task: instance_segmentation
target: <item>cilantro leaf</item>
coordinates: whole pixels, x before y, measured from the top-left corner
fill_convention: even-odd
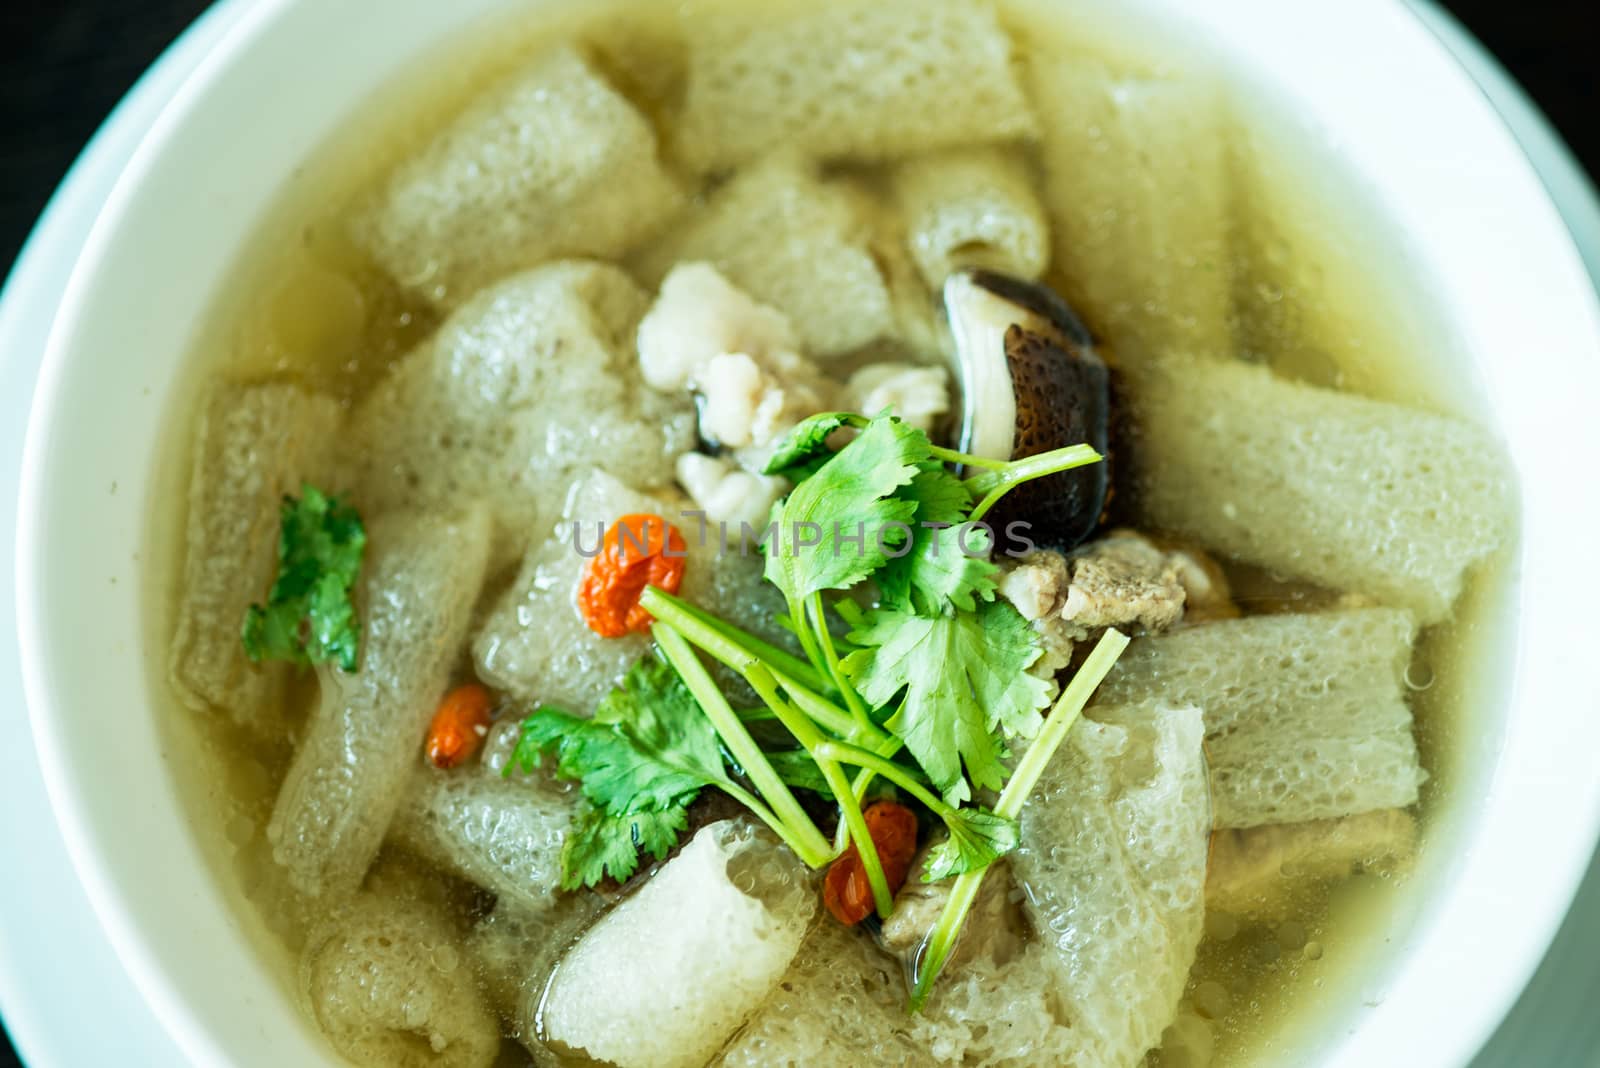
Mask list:
[[[810,790],[831,798],[831,789],[814,759],[804,748],[766,752],[766,756],[773,769],[787,786]]]
[[[974,610],[979,601],[993,601],[997,587],[995,577],[1000,569],[989,560],[993,537],[981,524],[960,524],[953,526],[933,528],[918,526],[913,537],[910,552],[898,560],[892,560],[877,574],[878,582],[887,602],[900,608],[912,608],[926,615],[938,614],[949,606],[968,611]]]
[[[937,461],[924,464],[909,486],[895,494],[905,499],[915,500],[918,506],[917,518],[922,521],[946,524],[960,523],[966,518],[974,500],[965,484]]]
[[[1030,737],[1040,728],[1038,713],[1049,700],[1048,682],[1025,673],[1041,652],[1034,630],[1008,602],[988,602],[969,611],[929,618],[902,609],[886,608],[869,613],[849,636],[860,648],[843,659],[842,668],[862,696],[875,705],[889,705],[900,696],[900,704],[885,726],[904,741],[907,748],[948,801],[954,805],[973,796],[971,787],[998,789],[1004,783],[1003,746],[1000,735]]]
[[[504,772],[536,769],[544,755],[555,755],[557,777],[577,781],[592,810],[573,828],[563,849],[563,885],[592,885],[606,874],[622,882],[636,870],[640,848],[660,859],[687,823],[687,809],[705,785],[731,786],[715,730],[675,671],[652,656],[635,662],[622,683],[603,700],[590,720],[556,708],[541,708],[523,721],[522,734]]]
[[[821,590],[848,588],[879,569],[888,558],[888,551],[906,538],[893,524],[907,525],[917,509],[916,502],[893,497],[896,490],[910,483],[930,454],[931,444],[924,433],[892,417],[882,417],[873,420],[851,444],[827,460],[813,476],[802,482],[774,512],[777,528],[766,562],[766,575],[794,607]]]
[[[923,877],[923,882],[935,882],[964,872],[981,870],[1001,857],[1014,851],[1020,843],[1018,823],[982,808],[959,808],[946,815],[945,822],[951,836],[929,850]]]
[[[542,754],[556,756],[555,773],[559,778],[581,782],[581,791],[591,803],[620,815],[651,808],[664,808],[690,801],[707,779],[703,775],[654,758],[627,730],[555,709],[541,709],[524,721],[520,745],[527,744]]]
[[[965,485],[940,464],[927,465],[895,496],[916,502],[915,524],[908,552],[888,560],[875,577],[888,604],[928,615],[938,615],[949,606],[972,611],[977,601],[994,599],[998,567],[989,561],[993,538],[987,528],[963,522],[973,502]]]
[[[251,604],[242,623],[241,640],[251,661],[282,660],[301,665],[335,661],[344,672],[355,672],[359,659],[360,623],[350,595],[365,555],[366,533],[357,510],[305,483],[299,499],[287,495],[281,504],[278,572],[265,605]]]
[[[556,754],[556,776],[581,782],[582,793],[594,804],[618,815],[688,803],[702,786],[728,784],[716,732],[672,667],[648,656],[633,664],[622,684],[602,701],[591,720],[554,708],[540,709],[525,720],[515,759],[527,768],[526,744],[541,754]]]
[[[622,687],[609,693],[597,707],[593,721],[622,728],[643,754],[662,769],[673,768],[679,776],[698,776],[701,784],[721,784],[729,781],[723,762],[720,740],[712,723],[678,673],[669,664],[648,655],[636,662],[626,675]]]
[[[564,840],[562,851],[562,889],[570,891],[597,885],[608,875],[618,882],[625,882],[637,869],[641,850],[656,860],[664,858],[687,825],[687,814],[683,807],[643,811],[621,816],[612,815],[589,804],[585,807]]]
[[[828,412],[811,416],[794,427],[778,445],[763,469],[763,474],[784,476],[798,483],[814,474],[833,454],[826,442],[834,432],[844,426],[863,427],[868,423],[864,417],[850,413]]]

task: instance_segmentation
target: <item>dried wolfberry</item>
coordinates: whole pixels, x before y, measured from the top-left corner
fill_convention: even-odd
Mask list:
[[[648,631],[653,618],[638,603],[646,586],[657,586],[669,593],[677,593],[685,570],[686,543],[680,531],[658,515],[641,514],[620,517],[607,532],[598,553],[587,561],[583,569],[578,594],[578,606],[589,628],[606,638]]]
[[[442,699],[430,724],[424,751],[429,761],[439,768],[451,768],[469,758],[476,752],[487,733],[491,720],[492,699],[488,689],[477,683],[467,683],[452,689]]]
[[[906,880],[916,852],[917,826],[915,814],[907,807],[891,801],[878,801],[866,808],[863,815],[891,893],[897,892]],[[826,907],[839,922],[847,926],[855,925],[874,911],[875,904],[866,870],[856,846],[854,843],[831,865],[825,878],[823,894]]]

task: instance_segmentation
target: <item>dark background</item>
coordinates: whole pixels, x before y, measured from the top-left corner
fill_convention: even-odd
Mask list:
[[[166,45],[208,5],[199,0],[0,0],[0,227],[0,269],[8,270],[28,231],[71,162],[118,99]],[[1443,0],[1445,4],[1495,53],[1552,119],[1592,175],[1600,173],[1600,115],[1597,111],[1596,51],[1600,51],[1594,0]],[[17,1063],[0,1037],[0,1068]],[[97,1021],[88,1026],[116,1026],[114,1021]],[[93,1006],[84,1006],[87,1022],[93,1019]],[[6,858],[8,866],[26,858]]]

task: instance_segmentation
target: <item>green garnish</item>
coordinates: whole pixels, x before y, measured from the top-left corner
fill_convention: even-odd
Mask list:
[[[357,510],[309,484],[303,484],[300,498],[285,496],[281,508],[278,572],[265,606],[252,603],[243,622],[241,637],[246,652],[252,661],[283,660],[302,665],[335,661],[344,672],[355,672],[359,659],[360,625],[351,595],[364,555],[367,535]]]
[[[555,752],[558,776],[579,780],[588,806],[564,853],[564,886],[590,885],[607,875],[621,880],[636,870],[641,850],[660,859],[685,825],[685,808],[708,785],[738,798],[812,867],[822,867],[852,846],[859,854],[879,915],[887,918],[894,901],[860,806],[876,782],[920,804],[945,824],[949,838],[929,852],[925,879],[957,879],[918,979],[912,1007],[920,1008],[990,864],[1018,848],[1020,803],[1127,639],[1109,633],[1045,720],[1049,683],[1026,673],[1042,654],[1038,633],[1010,604],[997,600],[990,537],[976,523],[1009,489],[1030,479],[1100,460],[1086,445],[1009,463],[968,456],[935,446],[924,433],[894,417],[825,413],[802,422],[776,450],[766,470],[795,480],[797,488],[773,509],[764,576],[785,596],[784,617],[805,654],[797,658],[654,586],[642,594],[662,661],[642,660],[589,721],[548,709],[527,719],[513,763],[528,769]],[[702,654],[738,673],[764,707],[735,711],[701,662]],[[839,806],[839,830],[833,842],[825,840],[792,791],[809,791]],[[1008,779],[1005,764],[1011,743],[1036,737]],[[1002,791],[993,811],[971,802],[981,789]],[[827,442],[843,427],[859,433],[835,452]],[[824,595],[848,594],[870,580],[876,599]],[[949,470],[952,464],[977,473],[964,478]],[[749,732],[753,723],[770,751]]]
[[[644,809],[662,810],[687,804],[703,785],[726,782],[716,733],[681,680],[669,665],[648,656],[633,665],[621,686],[601,701],[592,718],[580,717],[556,708],[542,708],[526,720],[511,762],[526,772],[538,766],[542,755],[556,755],[555,775],[582,782],[582,794],[595,805],[621,814]]]
[[[951,833],[949,838],[930,851],[924,881],[934,883],[950,876],[985,870],[991,863],[1015,850],[1019,844],[1019,831],[1016,821],[982,809],[964,808],[956,811],[957,818],[946,821]]]
[[[1049,703],[1049,682],[1026,672],[1042,653],[1033,627],[1007,602],[989,602],[971,610],[928,616],[889,607],[869,612],[849,636],[861,648],[844,659],[844,672],[861,695],[876,706],[897,709],[886,725],[906,746],[951,804],[971,798],[972,787],[998,789],[1005,783],[1003,735],[1026,738],[1036,733],[1041,723],[1037,713]]]
[[[1020,817],[1022,805],[1094,693],[1130,640],[1114,629],[1106,632],[1057,700],[1042,729],[1017,766],[995,806],[994,814],[1001,819],[1015,820]],[[911,1011],[920,1012],[961,931],[967,914],[975,901],[987,868],[979,868],[959,874],[940,917],[926,942],[926,949],[917,964],[915,982],[911,997]]]
[[[773,513],[777,535],[768,550],[765,575],[787,599],[790,618],[799,624],[807,599],[824,590],[847,589],[871,575],[888,561],[890,552],[906,538],[918,503],[895,496],[897,490],[910,484],[929,455],[926,435],[895,418],[873,419],[859,436],[805,479]]]
[[[875,577],[885,600],[894,606],[938,616],[946,606],[972,611],[978,601],[993,600],[996,591],[995,577],[1000,569],[988,559],[993,546],[989,531],[966,521],[973,502],[965,484],[940,465],[921,471],[898,495],[916,502],[915,524],[907,553],[888,561]]]
[[[652,629],[660,652],[679,674],[733,758],[737,761],[767,804],[739,786],[722,788],[747,806],[813,868],[828,861],[829,844],[768,761],[685,639],[669,626],[658,622]]]
[[[608,876],[620,882],[625,881],[637,870],[641,851],[657,860],[664,858],[687,826],[687,812],[682,806],[659,810],[646,810],[619,817],[586,802],[564,840],[561,857],[563,868],[561,888],[570,891],[594,886]]]
[[[980,869],[1016,849],[1019,840],[1016,821],[977,806],[957,808],[932,794],[913,778],[907,769],[879,755],[842,743],[825,743],[817,749],[817,756],[852,764],[884,777],[922,803],[944,822],[949,833],[948,839],[930,851],[924,882],[934,882],[953,875]]]
[[[595,885],[606,875],[623,882],[637,869],[641,849],[657,859],[664,856],[686,824],[686,811],[704,786],[715,786],[744,802],[803,855],[825,856],[827,844],[813,826],[810,841],[778,820],[769,807],[735,782],[724,766],[719,733],[677,668],[649,656],[635,663],[621,685],[602,701],[592,718],[582,718],[556,708],[542,708],[527,718],[503,774],[533,771],[548,754],[556,756],[555,776],[579,782],[587,806],[563,848],[563,889]],[[728,709],[734,725],[739,717]],[[797,803],[785,815],[799,811]]]
[[[818,793],[828,793],[827,781],[811,755],[805,749],[795,748],[767,752],[765,756],[782,781],[789,786]]]
[[[850,413],[830,412],[812,416],[798,424],[778,446],[764,467],[764,474],[783,476],[797,482],[815,473],[833,454],[826,444],[830,436],[842,427],[864,428],[869,422],[865,417]]]

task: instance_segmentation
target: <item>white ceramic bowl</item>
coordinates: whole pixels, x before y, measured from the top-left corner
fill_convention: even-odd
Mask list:
[[[103,209],[71,281],[49,344],[28,434],[18,536],[19,631],[31,718],[47,785],[74,863],[124,963],[176,1040],[196,1063],[263,1066],[336,1064],[250,945],[240,912],[211,874],[174,785],[166,739],[149,701],[148,644],[166,636],[144,633],[146,588],[140,562],[161,425],[196,324],[289,174],[376,91],[452,36],[537,0],[228,1],[244,10],[157,122]],[[1452,807],[1429,846],[1449,862],[1435,867],[1424,908],[1393,939],[1393,957],[1354,1003],[1334,1005],[1300,1062],[1461,1066],[1480,1045],[1536,966],[1594,849],[1600,818],[1600,679],[1591,662],[1600,640],[1586,555],[1600,521],[1590,473],[1600,461],[1600,425],[1589,414],[1600,393],[1600,308],[1574,248],[1528,163],[1472,82],[1405,7],[1391,0],[1350,0],[1338,5],[1283,4],[1277,0],[1147,0],[1185,20],[1322,131],[1400,227],[1462,345],[1452,365],[1483,380],[1522,483],[1515,640],[1498,652],[1516,664],[1509,703],[1471,746]]]

